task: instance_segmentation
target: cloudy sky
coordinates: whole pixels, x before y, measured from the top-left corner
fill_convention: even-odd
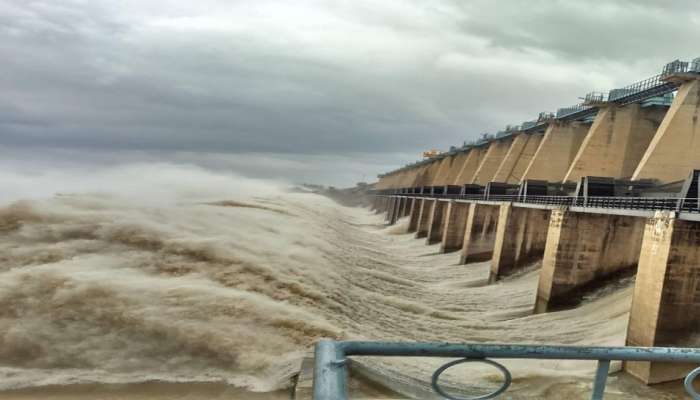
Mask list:
[[[326,0],[322,1],[214,0],[0,0],[0,157],[5,165],[45,169],[79,164],[100,165],[146,160],[191,163],[256,177],[348,185],[417,159],[419,152],[431,148],[445,149],[502,127],[535,118],[538,112],[575,104],[587,91],[606,90],[654,75],[668,60],[700,57],[700,8],[696,1],[540,1]]]

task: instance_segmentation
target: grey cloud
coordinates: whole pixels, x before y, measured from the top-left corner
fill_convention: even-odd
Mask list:
[[[610,1],[556,1],[536,0],[525,2],[510,0],[499,2],[499,8],[492,7],[492,2],[479,0],[467,2],[456,2],[465,14],[460,26],[465,33],[485,38],[495,47],[522,49],[535,48],[556,54],[563,58],[579,61],[590,60],[617,63],[650,63],[652,69],[657,67],[653,63],[669,61],[677,57],[691,57],[700,56],[693,39],[700,33],[700,13],[695,0],[665,1],[642,1],[632,0]]]
[[[378,173],[414,159],[421,149],[443,148],[536,116],[537,112],[577,103],[577,97],[591,90],[603,90],[642,79],[675,57],[693,58],[699,18],[691,2],[459,1],[308,2],[203,0],[196,3],[167,0],[110,2],[105,0],[38,2],[0,0],[0,56],[4,61],[0,82],[0,145],[26,149],[70,148],[101,153],[144,151],[195,155],[225,154],[248,161],[275,156],[283,160],[266,175],[289,173],[292,178],[326,175],[288,167],[285,161],[307,159],[315,169],[327,168],[328,159],[344,163],[357,176]]]

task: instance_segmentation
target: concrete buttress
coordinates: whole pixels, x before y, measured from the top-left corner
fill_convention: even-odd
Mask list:
[[[632,176],[632,180],[647,179],[655,179],[662,183],[667,183],[684,179],[692,169],[700,169],[700,79],[693,79],[682,84],[672,104]]]

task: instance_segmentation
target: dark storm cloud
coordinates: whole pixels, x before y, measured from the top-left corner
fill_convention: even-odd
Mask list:
[[[572,104],[587,91],[608,89],[653,75],[667,60],[698,56],[699,16],[693,1],[420,1],[321,1],[313,2],[201,0],[195,3],[171,0],[141,1],[74,0],[52,1],[0,0],[0,93],[0,145],[22,147],[205,152],[242,154],[285,153],[286,160],[308,154],[342,160],[359,153],[394,160],[430,147],[443,148],[476,137],[477,133],[534,118],[538,112]]]

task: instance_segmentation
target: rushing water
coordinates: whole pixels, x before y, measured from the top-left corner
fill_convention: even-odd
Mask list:
[[[174,390],[165,383],[186,384],[194,398],[217,398],[221,384],[233,399],[240,390],[267,393],[269,398],[281,398],[279,390],[287,388],[301,358],[318,338],[610,345],[623,345],[632,290],[629,285],[591,300],[574,310],[531,316],[537,282],[537,268],[494,285],[486,285],[488,263],[457,265],[457,254],[438,254],[436,248],[403,233],[406,222],[384,229],[382,217],[362,208],[345,208],[320,195],[287,192],[268,186],[260,197],[240,196],[230,189],[171,191],[166,200],[144,201],[142,193],[111,191],[58,195],[46,199],[10,201],[0,208],[0,388],[0,398],[33,398],[64,393],[68,399],[101,388],[122,387],[127,395],[107,398],[138,398],[139,382],[161,382],[159,394]],[[509,398],[587,398],[594,362],[522,361],[506,362],[516,378]],[[358,365],[381,382],[404,388],[404,393],[423,393],[432,370],[445,360],[409,360],[365,359]],[[683,398],[645,387],[623,377],[612,377],[608,398],[629,398],[632,391],[639,398]],[[467,375],[485,385],[494,384],[491,372],[478,370]],[[221,188],[241,186],[235,179],[216,178]],[[258,398],[243,394],[239,398]]]

